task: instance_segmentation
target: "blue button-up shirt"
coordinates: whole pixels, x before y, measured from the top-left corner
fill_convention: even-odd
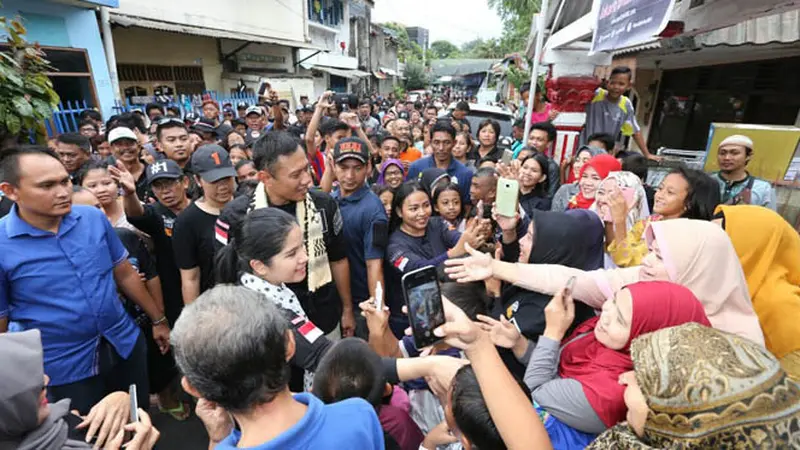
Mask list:
[[[450,163],[446,170],[452,181],[457,183],[464,204],[470,204],[470,188],[473,172],[464,165],[452,158]],[[425,169],[437,167],[433,156],[427,156],[412,163],[409,167],[407,180],[416,180]]]
[[[128,254],[105,215],[98,209],[86,206],[73,206],[72,211],[63,217],[56,234],[36,228],[21,219],[15,205],[9,214],[0,221],[0,317],[5,317],[26,329],[40,329],[44,353],[44,368],[52,385],[62,385],[88,378],[98,373],[97,348],[101,337],[105,338],[123,358],[129,358],[139,334],[139,330],[124,309],[118,296],[112,268],[126,259]]]
[[[365,185],[347,197],[342,197],[338,188],[332,195],[338,203],[344,225],[343,230],[345,239],[348,244],[346,250],[350,268],[351,286],[352,297],[356,307],[359,302],[369,299],[373,295],[369,291],[367,277],[366,260],[383,260],[386,246],[388,242],[388,221],[383,205],[378,197]]]

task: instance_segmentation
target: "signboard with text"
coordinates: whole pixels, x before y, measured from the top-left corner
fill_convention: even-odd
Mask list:
[[[673,6],[675,0],[600,0],[590,54],[601,52],[607,52],[640,44],[650,41],[664,29],[669,21]]]

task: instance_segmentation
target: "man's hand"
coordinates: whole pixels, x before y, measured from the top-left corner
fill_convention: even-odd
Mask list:
[[[350,337],[354,336],[355,330],[355,320],[352,310],[347,310],[342,313],[341,320],[341,331],[342,337]]]
[[[334,106],[330,99],[334,95],[333,91],[325,91],[320,97],[317,103],[317,109],[326,109],[332,106]]]
[[[123,447],[126,450],[151,450],[160,437],[160,433],[152,424],[149,416],[141,407],[138,411],[139,421],[125,425],[108,444],[105,450],[118,450]],[[134,432],[133,439],[123,446],[123,443],[125,431]]]
[[[132,175],[120,160],[118,160],[115,166],[109,166],[108,168],[109,174],[113,180],[117,182],[123,190],[126,196],[136,194],[136,183]]]
[[[429,431],[421,445],[425,450],[435,450],[440,446],[444,446],[449,444],[458,442],[458,438],[453,434],[451,432],[445,420]]]
[[[353,131],[361,127],[361,123],[356,113],[352,112],[342,112],[339,117],[340,120],[348,125]]]
[[[167,323],[165,322],[160,324],[152,326],[153,334],[153,338],[158,346],[159,350],[162,354],[166,354],[169,350],[170,346],[170,329]]]
[[[478,324],[484,331],[488,333],[494,345],[504,348],[513,348],[521,337],[519,330],[501,314],[499,321],[487,316],[477,314]]]
[[[127,392],[119,391],[110,394],[103,398],[100,402],[93,406],[87,415],[81,418],[84,420],[75,428],[79,429],[88,428],[85,441],[89,443],[96,434],[97,438],[95,444],[95,448],[102,448],[106,440],[112,440],[129,420],[130,408],[130,397]]]
[[[646,159],[654,161],[659,162],[663,160],[663,157],[654,154],[648,153],[646,155]]]
[[[381,311],[378,311],[372,298],[359,304],[359,308],[361,309],[361,314],[366,320],[370,335],[373,336],[383,336],[388,326],[390,313],[388,306],[384,305]]]
[[[217,443],[225,439],[231,432],[234,426],[230,415],[226,410],[215,403],[203,398],[199,398],[195,410],[196,415],[203,422],[211,442]]]

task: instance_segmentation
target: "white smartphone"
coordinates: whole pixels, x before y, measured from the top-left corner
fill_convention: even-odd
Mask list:
[[[378,280],[376,287],[374,295],[375,305],[377,311],[381,311],[383,308],[383,289],[381,284]]]

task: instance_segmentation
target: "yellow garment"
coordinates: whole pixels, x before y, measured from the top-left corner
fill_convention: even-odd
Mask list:
[[[766,347],[781,360],[791,352],[800,351],[800,328],[797,323],[800,318],[800,235],[779,215],[770,209],[759,206],[745,205],[719,206],[716,212],[723,211],[725,218],[725,228],[732,241],[745,275],[753,305],[765,336]]]
[[[650,217],[636,222],[622,241],[614,241],[608,246],[607,251],[617,266],[621,268],[631,267],[640,265],[642,261],[649,251],[646,240],[644,237],[644,233],[651,221]]]

